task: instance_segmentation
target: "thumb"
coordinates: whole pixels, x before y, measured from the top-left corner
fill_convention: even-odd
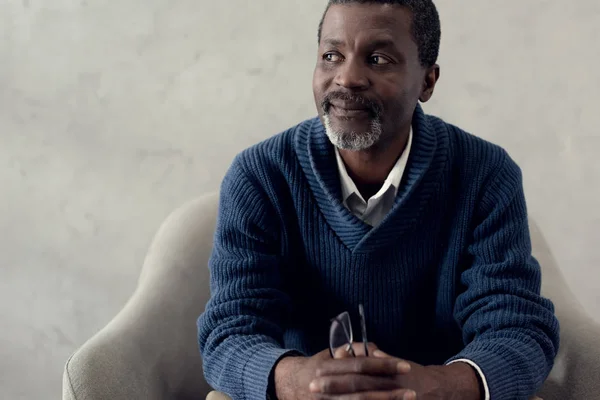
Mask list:
[[[356,357],[362,357],[368,354],[372,355],[374,351],[378,349],[377,345],[373,343],[367,343],[367,352],[365,352],[364,342],[354,342],[352,345],[353,350]],[[334,359],[348,358],[353,356],[351,354],[348,350],[348,346],[343,346],[339,348],[334,352]]]
[[[332,358],[331,357],[331,354],[329,349],[326,349],[314,355],[315,358],[318,359],[323,359],[323,360]]]
[[[394,358],[398,359],[401,363],[403,363],[407,364],[406,372],[408,372],[414,368],[418,368],[423,367],[418,364],[404,359],[397,358],[386,353],[378,349],[373,352],[373,356],[376,358]]]

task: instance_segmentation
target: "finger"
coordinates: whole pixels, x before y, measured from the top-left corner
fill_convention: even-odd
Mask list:
[[[391,376],[399,374],[405,374],[411,371],[411,365],[406,361],[395,358],[355,357],[357,358],[333,359],[323,361],[315,373],[317,377],[333,375],[355,374],[372,375],[387,375]]]
[[[348,346],[346,345],[338,348],[334,351],[334,358],[338,359],[345,358],[353,357],[351,353],[348,350]],[[356,357],[360,357],[365,356],[365,347],[363,342],[355,342],[352,344],[352,348]],[[373,343],[368,343],[367,346],[368,354],[371,355],[379,348]]]
[[[320,400],[416,400],[417,396],[414,391],[407,389],[400,389],[392,391],[378,391],[366,392],[342,395],[319,394],[315,394],[313,398]]]
[[[315,359],[327,360],[331,359],[330,349],[326,349],[322,351],[313,356],[313,357],[317,358]]]
[[[399,388],[399,384],[393,377],[387,376],[377,376],[354,374],[346,374],[344,375],[335,375],[318,378],[312,381],[309,386],[309,390],[313,393],[330,394],[334,395],[348,394],[378,390],[380,391],[384,390],[389,391],[394,390]]]
[[[348,349],[348,345],[342,346],[337,348],[333,353],[333,358],[340,359],[338,358],[359,357],[365,357],[365,344],[362,342],[353,342],[352,345],[352,350],[354,350],[354,357]],[[369,355],[373,354],[378,348],[375,343],[367,343],[367,350]]]
[[[349,347],[350,346],[346,345],[336,349],[334,352],[333,358],[338,359],[349,358],[353,357],[352,353],[349,351]]]
[[[365,351],[365,347],[363,342],[356,342],[353,344],[353,348],[356,354],[356,356],[366,356]],[[368,343],[367,344],[367,350],[369,355],[372,355],[378,348],[376,344],[370,342]]]
[[[372,353],[374,357],[383,358],[384,358],[393,357],[388,354],[382,351],[382,350],[377,349]]]

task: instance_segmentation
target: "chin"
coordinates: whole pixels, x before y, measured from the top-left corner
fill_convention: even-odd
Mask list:
[[[325,113],[322,118],[324,123],[326,133],[331,143],[339,149],[354,151],[364,151],[369,149],[376,145],[379,141],[382,133],[381,124],[378,120],[363,122],[354,121],[350,119],[341,120],[337,118],[332,118]]]

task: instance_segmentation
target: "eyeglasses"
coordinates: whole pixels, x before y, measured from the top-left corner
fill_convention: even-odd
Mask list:
[[[353,346],[353,333],[350,316],[348,312],[343,312],[333,319],[330,326],[329,337],[329,349],[332,358],[341,349],[356,358],[356,355]],[[369,356],[365,321],[363,304],[359,304],[359,313],[361,329],[362,340],[364,347],[365,356]]]

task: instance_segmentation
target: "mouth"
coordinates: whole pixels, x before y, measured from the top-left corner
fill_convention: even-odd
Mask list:
[[[335,100],[331,102],[331,106],[335,107],[339,109],[355,111],[366,111],[370,109],[364,104],[357,102],[339,100]]]
[[[363,106],[355,105],[341,105],[331,104],[328,113],[329,114],[335,117],[348,119],[351,118],[365,118],[370,116],[371,112],[369,109]]]
[[[360,109],[340,108],[335,106],[331,106],[329,110],[329,114],[339,118],[365,118],[369,116],[369,111],[365,108]]]

